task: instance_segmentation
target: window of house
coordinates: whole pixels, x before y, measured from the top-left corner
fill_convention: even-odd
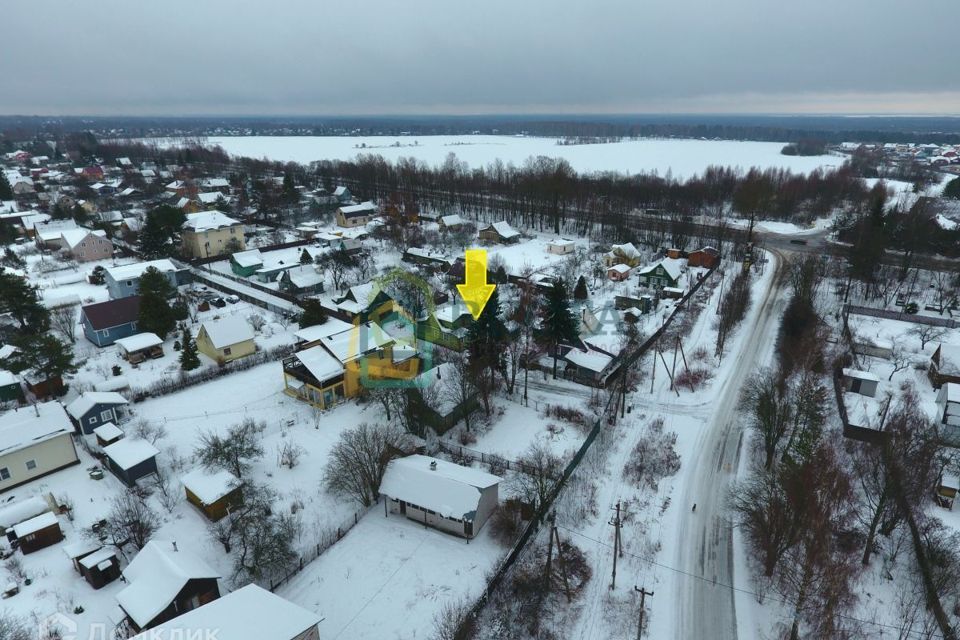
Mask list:
[[[27,470],[31,471],[37,468],[37,464],[35,460],[31,459],[31,460],[26,461],[25,465]]]
[[[226,347],[223,349],[224,355],[231,355],[231,349],[230,347]]]
[[[130,287],[130,286],[134,285],[133,284],[132,280],[127,280],[126,282],[126,286]]]
[[[90,424],[97,424],[98,420],[97,416],[90,416],[89,420],[88,420]]]
[[[106,410],[101,412],[101,420],[105,421],[109,421],[114,418],[113,417],[113,411],[111,410]]]
[[[0,480],[6,480],[10,479],[11,475],[8,469],[9,468],[4,467],[0,469]]]

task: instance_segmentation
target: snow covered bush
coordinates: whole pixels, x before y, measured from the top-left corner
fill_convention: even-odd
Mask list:
[[[680,458],[675,449],[677,434],[673,432],[663,432],[662,428],[655,428],[652,424],[646,435],[639,440],[634,448],[630,457],[624,468],[624,476],[641,486],[647,486],[655,492],[658,488],[658,484],[661,479],[675,474],[680,468]]]

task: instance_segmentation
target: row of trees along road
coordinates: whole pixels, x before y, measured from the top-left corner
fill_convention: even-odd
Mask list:
[[[834,417],[827,362],[834,362],[837,356],[823,352],[826,342],[816,303],[821,281],[821,264],[814,258],[796,260],[789,268],[791,294],[778,340],[776,367],[752,375],[743,390],[742,405],[754,434],[752,441],[756,452],[749,474],[733,489],[731,502],[739,525],[743,528],[760,586],[774,590],[790,611],[788,638],[847,638],[862,632],[862,621],[852,616],[860,591],[856,585],[876,552],[883,551],[885,563],[895,563],[903,539],[913,548],[901,605],[901,638],[935,627],[945,638],[955,638],[950,614],[960,601],[956,577],[960,576],[960,556],[938,519],[927,517],[924,509],[942,465],[935,427],[918,407],[916,394],[908,388],[892,399],[883,418],[886,437],[879,446],[844,439]]]

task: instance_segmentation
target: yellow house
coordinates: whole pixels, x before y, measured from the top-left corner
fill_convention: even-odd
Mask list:
[[[313,345],[283,360],[285,393],[321,408],[327,408],[345,398],[357,397],[365,388],[372,388],[379,384],[389,385],[393,381],[411,380],[419,374],[419,359],[414,349],[398,344],[375,323],[356,324],[348,330],[321,338]]]
[[[238,221],[217,210],[211,210],[187,214],[186,219],[182,226],[182,252],[185,258],[202,258],[236,252],[245,250],[245,242],[243,232],[243,225]]]
[[[350,228],[364,225],[371,221],[378,213],[377,205],[370,201],[366,201],[360,204],[339,207],[336,212],[336,220],[339,227]]]
[[[219,320],[204,322],[197,335],[196,342],[198,350],[220,364],[241,358],[255,353],[256,347],[253,330],[250,324],[242,318],[235,316],[231,316]]]

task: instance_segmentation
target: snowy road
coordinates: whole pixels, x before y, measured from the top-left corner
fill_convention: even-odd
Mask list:
[[[678,531],[679,536],[673,566],[689,574],[701,577],[674,581],[675,593],[671,600],[676,606],[675,638],[698,640],[705,638],[720,640],[737,639],[737,630],[734,593],[727,585],[734,585],[733,535],[726,503],[728,489],[736,471],[741,450],[743,432],[737,419],[737,403],[741,387],[748,376],[766,363],[771,355],[783,308],[781,269],[784,261],[777,255],[775,274],[770,287],[738,332],[744,335],[739,351],[729,355],[735,358],[734,366],[725,368],[729,373],[721,383],[718,403],[710,415],[708,427],[703,432],[694,458],[683,465],[688,475],[680,501],[683,506]],[[698,505],[695,513],[686,505]]]

